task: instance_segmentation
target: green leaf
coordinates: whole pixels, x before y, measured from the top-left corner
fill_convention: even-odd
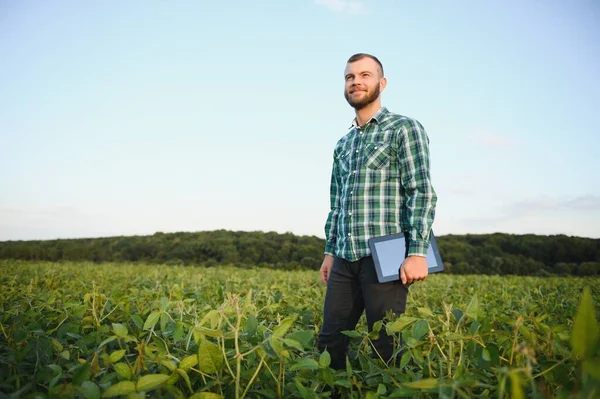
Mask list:
[[[294,322],[296,317],[290,317],[292,318],[287,318],[285,319],[274,329],[273,334],[274,337],[282,338],[287,332],[290,328]]]
[[[111,353],[109,358],[111,363],[115,363],[122,359],[126,351],[127,350],[118,350],[112,353]]]
[[[306,398],[308,395],[308,390],[302,384],[298,378],[295,378],[294,381],[299,393],[301,398]]]
[[[333,375],[332,369],[328,368],[325,368],[320,371],[322,376],[322,378],[328,386],[333,387],[334,383],[335,383],[335,379]]]
[[[58,382],[61,378],[62,376],[62,372],[61,372],[54,377],[53,377],[49,383],[49,388],[53,388]]]
[[[176,369],[177,368],[175,364],[170,360],[163,359],[162,361],[161,359],[161,364],[171,372],[174,372]]]
[[[145,322],[143,328],[143,330],[149,330],[153,328],[157,323],[159,320],[161,312],[159,311],[155,311],[150,313]]]
[[[177,370],[182,372],[184,373],[186,372],[180,369],[176,369],[176,371],[172,373],[164,384],[164,385],[171,386],[175,384],[180,380],[181,376],[177,371]]]
[[[136,385],[137,391],[148,391],[158,387],[168,380],[170,376],[163,374],[151,374],[149,375],[145,375],[141,377],[138,381]]]
[[[198,363],[198,355],[192,355],[186,357],[182,359],[179,365],[179,369],[187,370],[197,365]]]
[[[328,351],[326,350],[322,353],[321,354],[319,360],[319,365],[324,368],[330,367],[329,366],[331,362],[331,357]]]
[[[419,315],[423,317],[434,317],[434,315],[432,311],[429,308],[419,307],[418,310]]]
[[[211,328],[214,329],[217,327],[219,320],[220,316],[219,311],[213,309],[208,312],[202,319],[199,324],[200,325],[204,325],[206,321],[209,321],[210,323]]]
[[[220,395],[215,393],[209,392],[201,392],[193,395],[188,399],[225,399]]]
[[[143,325],[144,323],[142,319],[137,315],[132,315],[131,318],[134,323],[138,328],[143,329]]]
[[[390,398],[397,398],[414,397],[417,391],[413,389],[406,387],[400,387],[402,388],[397,388],[387,397]]]
[[[468,306],[467,307],[465,314],[469,317],[476,320],[478,316],[479,308],[479,302],[477,296],[477,294],[474,294]]]
[[[130,380],[132,377],[132,373],[130,367],[125,363],[120,362],[113,365],[114,368],[118,375],[127,380]]]
[[[498,348],[495,344],[488,344],[487,349],[488,353],[489,353],[491,365],[496,366],[500,365],[500,356]]]
[[[62,352],[63,350],[63,346],[59,341],[54,338],[51,338],[51,341],[52,345],[57,352]]]
[[[90,376],[90,365],[89,363],[85,363],[74,367],[72,370],[73,372],[72,382],[76,385],[81,385],[85,382],[89,380]]]
[[[341,386],[347,388],[351,388],[352,385],[351,384],[348,380],[336,380],[335,383],[335,385]]]
[[[53,364],[48,365],[46,366],[51,369],[54,373],[54,374],[58,374],[62,373],[62,369],[59,365]]]
[[[200,345],[198,357],[198,362],[200,370],[206,373],[211,374],[215,373],[221,370],[224,364],[222,353],[219,347],[215,344],[209,341],[205,340]]]
[[[419,364],[423,364],[425,360],[421,350],[417,348],[416,348],[412,350],[412,355],[415,362]]]
[[[162,312],[160,316],[160,321],[161,331],[165,331],[167,329],[167,325],[169,320],[168,315],[164,312]]]
[[[112,326],[114,334],[119,337],[122,338],[126,337],[128,333],[128,331],[127,327],[123,324],[117,323],[113,323]]]
[[[272,336],[271,336],[269,340],[270,344],[274,351],[279,357],[283,350],[282,340],[279,338]]]
[[[106,339],[99,345],[98,349],[102,348],[105,345],[117,339],[117,337],[116,336],[112,336]]]
[[[438,386],[438,382],[437,380],[432,378],[427,378],[429,379],[425,379],[406,383],[403,384],[404,386],[415,389],[432,389],[437,387]]]
[[[453,308],[451,312],[454,317],[456,321],[457,322],[458,322],[462,319],[463,315],[463,313],[460,309],[454,308]]]
[[[469,332],[472,336],[473,335],[477,334],[478,331],[480,326],[479,322],[476,320],[474,320],[471,324],[470,329],[469,327]]]
[[[258,322],[257,318],[253,315],[249,315],[246,320],[243,327],[243,331],[249,335],[250,336],[254,335],[256,333],[258,326]]]
[[[529,342],[535,343],[535,339],[533,335],[529,329],[524,325],[520,325],[519,328],[519,332],[523,335],[525,339]]]
[[[414,323],[418,320],[417,318],[405,316],[401,316],[390,325],[387,326],[389,332],[399,332],[403,330],[407,327]]]
[[[314,333],[312,331],[304,330],[302,331],[296,331],[287,335],[288,338],[291,339],[295,340],[301,343],[303,347],[307,349],[311,349],[313,345],[312,346],[312,341],[314,337]]]
[[[182,324],[178,321],[176,324],[176,325],[173,336],[173,340],[176,344],[177,343],[182,339],[184,333],[184,329]]]
[[[303,351],[304,349],[301,344],[297,341],[292,339],[287,338],[282,341],[288,346],[296,349],[300,351]]]
[[[168,307],[169,302],[168,298],[164,297],[161,297],[160,301],[161,303],[161,309],[162,311],[166,311]]]
[[[214,329],[210,329],[205,327],[200,326],[196,326],[195,328],[194,326],[194,332],[202,334],[206,336],[218,338],[223,336],[223,331]]]
[[[117,396],[126,395],[131,392],[135,392],[136,388],[134,383],[130,381],[122,381],[118,383],[113,385],[112,385],[106,390],[102,396],[104,398],[109,397],[113,397]]]
[[[253,390],[252,392],[257,394],[263,397],[270,399],[275,399],[278,397],[273,389],[259,389],[257,390]]]
[[[81,385],[81,391],[85,399],[99,399],[100,397],[100,390],[98,386],[93,382],[89,381],[84,381]]]
[[[595,359],[591,360],[591,359],[583,362],[582,368],[584,372],[588,374],[594,379],[599,382],[600,382],[600,359]]]
[[[315,370],[319,369],[319,363],[313,359],[305,358],[304,358],[292,365],[290,368],[291,371],[302,370]]]
[[[416,339],[417,340],[419,340],[428,333],[429,329],[429,327],[428,323],[424,320],[419,320],[413,325],[412,330],[412,337]]]
[[[381,329],[383,325],[383,323],[380,319],[373,324],[372,332],[379,332]],[[379,336],[379,334],[376,335]]]
[[[387,389],[386,385],[380,383],[377,390],[377,394],[380,395],[386,395],[387,393]]]
[[[361,338],[362,336],[358,331],[352,330],[345,330],[341,333],[349,337],[354,338]]]
[[[578,357],[582,359],[587,359],[591,358],[598,339],[599,331],[598,324],[590,289],[587,285],[584,289],[582,298],[576,315],[574,321],[573,329],[571,333],[571,344],[573,349],[573,353]]]
[[[348,357],[346,357],[346,374],[349,379],[352,375],[353,370],[350,362]]]
[[[411,358],[411,354],[409,351],[405,351],[407,352],[404,352],[401,358],[400,367],[401,369],[405,367],[407,365]]]
[[[191,394],[193,392],[190,379],[186,371],[182,369],[177,369],[176,371],[185,381],[189,391],[190,391]]]
[[[486,348],[484,348],[482,352],[482,359],[486,361],[487,362],[491,362],[491,358],[489,350]]]

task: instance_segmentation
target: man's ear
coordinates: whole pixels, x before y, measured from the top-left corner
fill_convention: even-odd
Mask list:
[[[381,93],[386,87],[387,83],[387,79],[385,77],[381,77],[379,81],[380,89]]]

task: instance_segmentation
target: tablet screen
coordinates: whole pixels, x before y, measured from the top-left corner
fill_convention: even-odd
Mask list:
[[[406,241],[403,234],[396,234],[390,236],[377,238],[372,240],[372,245],[373,257],[380,281],[390,281],[399,279],[399,267],[405,258],[406,250]],[[431,240],[426,256],[429,273],[443,271],[443,264],[435,241],[435,237],[431,233]]]

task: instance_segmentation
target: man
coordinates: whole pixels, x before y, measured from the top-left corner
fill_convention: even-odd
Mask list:
[[[408,288],[412,282],[425,279],[428,274],[426,258],[437,198],[430,179],[429,140],[423,126],[417,121],[391,112],[381,105],[380,93],[385,89],[387,81],[380,61],[374,55],[359,53],[349,58],[345,70],[345,98],[355,110],[355,118],[347,134],[339,140],[335,147],[330,189],[331,207],[325,226],[326,238],[325,256],[320,271],[322,281],[327,287],[324,308],[324,318],[318,341],[320,351],[327,349],[331,356],[331,368],[338,369],[344,368],[349,339],[341,331],[354,329],[365,309],[369,331],[377,320],[383,320],[388,312],[398,315],[405,311]],[[371,237],[393,234],[404,231],[408,242],[406,257],[401,266],[401,280],[379,284],[367,240]],[[394,356],[393,340],[382,328],[379,339],[373,341],[374,355],[387,362]]]

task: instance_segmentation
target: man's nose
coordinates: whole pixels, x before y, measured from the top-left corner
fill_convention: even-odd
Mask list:
[[[362,85],[363,83],[363,79],[360,77],[355,77],[353,80],[353,86],[355,86]]]

